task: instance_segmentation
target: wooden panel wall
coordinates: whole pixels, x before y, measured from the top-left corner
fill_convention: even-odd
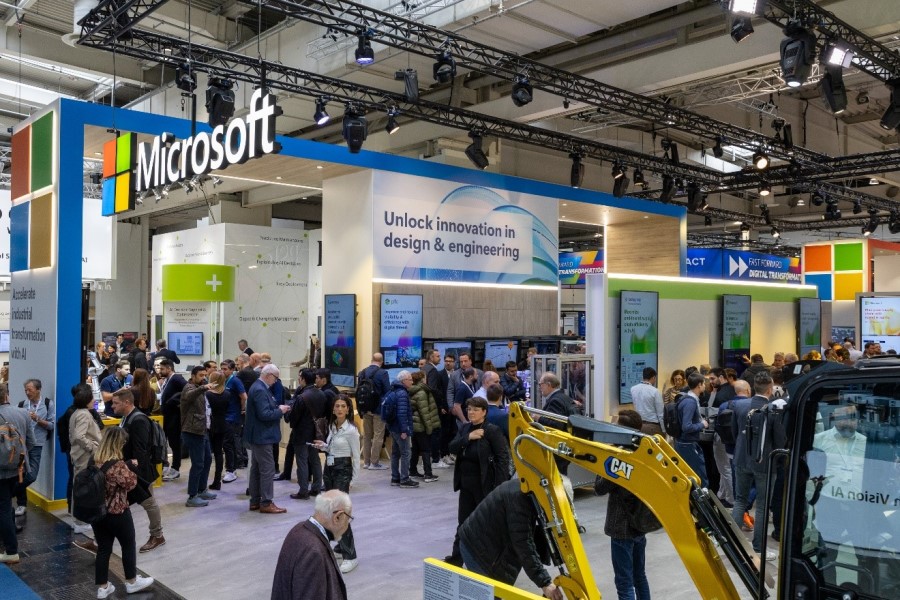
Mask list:
[[[681,236],[679,219],[667,217],[653,217],[635,222],[611,225],[606,228],[606,246],[605,265],[607,273],[621,273],[672,276],[679,276],[681,271],[680,256]]]

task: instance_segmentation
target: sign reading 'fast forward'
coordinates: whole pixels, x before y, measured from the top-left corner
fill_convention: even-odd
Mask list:
[[[205,264],[174,264],[162,266],[162,301],[167,302],[228,302],[234,300],[234,292],[235,270],[233,266]]]

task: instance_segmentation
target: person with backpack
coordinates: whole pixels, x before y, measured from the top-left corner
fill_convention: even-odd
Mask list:
[[[384,360],[382,353],[374,353],[372,357],[372,363],[358,374],[358,381],[355,395],[357,406],[357,411],[362,419],[363,425],[362,456],[365,469],[380,470],[386,470],[387,466],[380,464],[380,457],[385,435],[385,424],[380,415],[381,402],[390,389],[390,383],[387,371],[382,368]]]
[[[698,372],[694,372],[687,376],[687,383],[688,391],[675,398],[673,402],[677,408],[678,424],[674,427],[670,427],[670,422],[666,422],[667,433],[675,439],[674,448],[699,477],[701,487],[707,488],[708,482],[703,452],[699,445],[700,432],[708,427],[708,422],[700,416],[699,397],[706,385],[706,378]]]
[[[732,508],[734,504],[734,493],[735,489],[733,461],[736,437],[734,430],[734,405],[738,400],[748,399],[751,395],[749,383],[741,379],[732,383],[734,395],[719,404],[715,420],[715,430],[716,434],[713,446],[714,457],[720,477],[719,489],[717,495],[721,502],[728,508]]]
[[[72,493],[74,470],[71,452],[72,448],[70,440],[70,427],[72,415],[78,409],[74,401],[58,420],[56,427],[60,450],[66,455],[68,472],[67,489],[67,502],[68,512],[71,513],[72,507]],[[99,430],[103,428],[102,417],[92,406],[92,390],[90,385],[82,383],[72,387],[70,392],[74,399],[79,394],[86,395],[90,413]],[[80,527],[76,525],[76,534],[90,528],[85,524]]]
[[[767,491],[766,484],[767,456],[760,461],[755,460],[748,447],[751,413],[763,409],[769,404],[772,398],[773,379],[768,371],[760,371],[754,377],[754,396],[748,399],[736,401],[733,408],[736,439],[734,459],[735,469],[734,473],[736,490],[732,516],[736,523],[741,524],[750,502],[751,489],[755,486],[757,496],[753,532],[752,547],[758,554],[762,550],[766,519],[763,510]],[[777,558],[775,553],[767,550],[765,560],[771,560]]]
[[[97,598],[107,598],[115,592],[116,588],[109,580],[109,563],[115,539],[120,542],[126,590],[129,594],[141,591],[154,583],[153,578],[138,576],[136,565],[136,548],[134,524],[129,507],[128,494],[137,484],[137,463],[133,460],[127,463],[123,460],[123,451],[128,435],[123,427],[107,427],[103,432],[99,446],[93,456],[93,461],[105,475],[106,484],[105,503],[106,515],[92,524],[98,548],[95,563],[95,583],[98,587]]]
[[[382,401],[381,416],[389,430],[393,441],[391,452],[391,485],[403,488],[418,488],[420,484],[409,477],[411,438],[413,432],[413,413],[408,390],[413,386],[412,374],[406,370],[402,370],[398,375],[389,392]]]
[[[153,483],[157,477],[157,464],[151,454],[153,423],[144,413],[136,408],[132,388],[115,391],[112,400],[115,414],[122,418],[120,425],[129,435],[123,450],[123,456],[126,461],[134,460],[137,464],[136,473],[138,477],[137,485],[129,494],[129,502],[139,504],[146,511],[149,522],[149,539],[140,549],[141,553],[149,552],[166,543],[163,533],[160,509],[152,491]]]
[[[92,456],[99,446],[102,428],[102,420],[98,423],[95,419],[90,408],[93,402],[93,393],[90,386],[82,383],[73,387],[73,405],[75,409],[68,422],[70,454],[72,466],[73,487],[75,477],[88,466]],[[97,547],[92,539],[85,542],[77,542],[74,544],[90,552],[96,552]],[[76,519],[75,532],[84,533],[90,530],[89,526]],[[73,494],[72,509],[74,515],[76,502]]]
[[[48,398],[42,398],[42,384],[40,380],[32,378],[26,380],[23,386],[26,400],[19,402],[19,408],[26,409],[34,435],[34,442],[28,453],[28,474],[19,485],[16,492],[17,501],[16,516],[24,515],[26,511],[27,499],[27,488],[37,479],[41,463],[41,458],[45,444],[50,440],[55,424],[55,404]]]
[[[28,473],[28,452],[34,444],[34,430],[29,424],[29,416],[25,410],[9,404],[8,388],[6,384],[0,384],[0,539],[4,552],[0,554],[0,564],[17,564],[20,560],[16,532],[15,517],[12,502],[17,487]]]

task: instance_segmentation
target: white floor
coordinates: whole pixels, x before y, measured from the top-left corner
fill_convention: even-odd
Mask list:
[[[275,482],[275,503],[289,510],[285,515],[267,515],[248,511],[246,472],[240,470],[238,481],[223,485],[218,498],[203,508],[185,508],[188,461],[183,462],[180,479],[155,489],[162,512],[166,545],[138,557],[138,567],[189,600],[263,599],[270,595],[272,578],[283,538],[295,524],[311,515],[313,502],[290,500],[289,494],[298,490],[296,482]],[[359,566],[345,577],[350,600],[410,600],[422,598],[422,560],[427,557],[443,558],[450,550],[456,523],[457,496],[452,489],[452,469],[435,469],[441,479],[413,490],[389,487],[390,471],[361,471],[360,481],[351,491]],[[586,490],[577,490],[575,511],[588,532],[581,536],[603,598],[616,598],[609,553],[609,540],[603,533],[607,501]],[[653,595],[668,600],[692,599],[700,597],[664,531],[648,535],[647,571]],[[139,546],[148,538],[146,513],[137,505],[132,508]],[[520,588],[540,593],[522,572],[517,583]],[[749,598],[739,581],[735,585]]]

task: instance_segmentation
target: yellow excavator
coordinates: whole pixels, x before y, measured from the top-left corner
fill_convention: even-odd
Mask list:
[[[835,363],[799,364],[785,373],[794,378],[786,384],[788,400],[779,418],[787,434],[787,446],[768,455],[768,488],[783,486],[780,520],[781,541],[776,573],[769,572],[713,492],[700,487],[700,479],[661,436],[648,436],[624,427],[578,415],[564,418],[516,403],[510,406],[509,425],[512,454],[522,491],[534,497],[558,574],[554,582],[570,600],[601,598],[582,544],[574,514],[554,461],[560,457],[614,482],[641,499],[657,517],[676,548],[702,599],[733,600],[741,597],[722,558],[731,564],[737,577],[754,599],[805,600],[900,600],[900,361],[893,359],[850,368]],[[544,426],[538,420],[557,419],[553,426]]]

